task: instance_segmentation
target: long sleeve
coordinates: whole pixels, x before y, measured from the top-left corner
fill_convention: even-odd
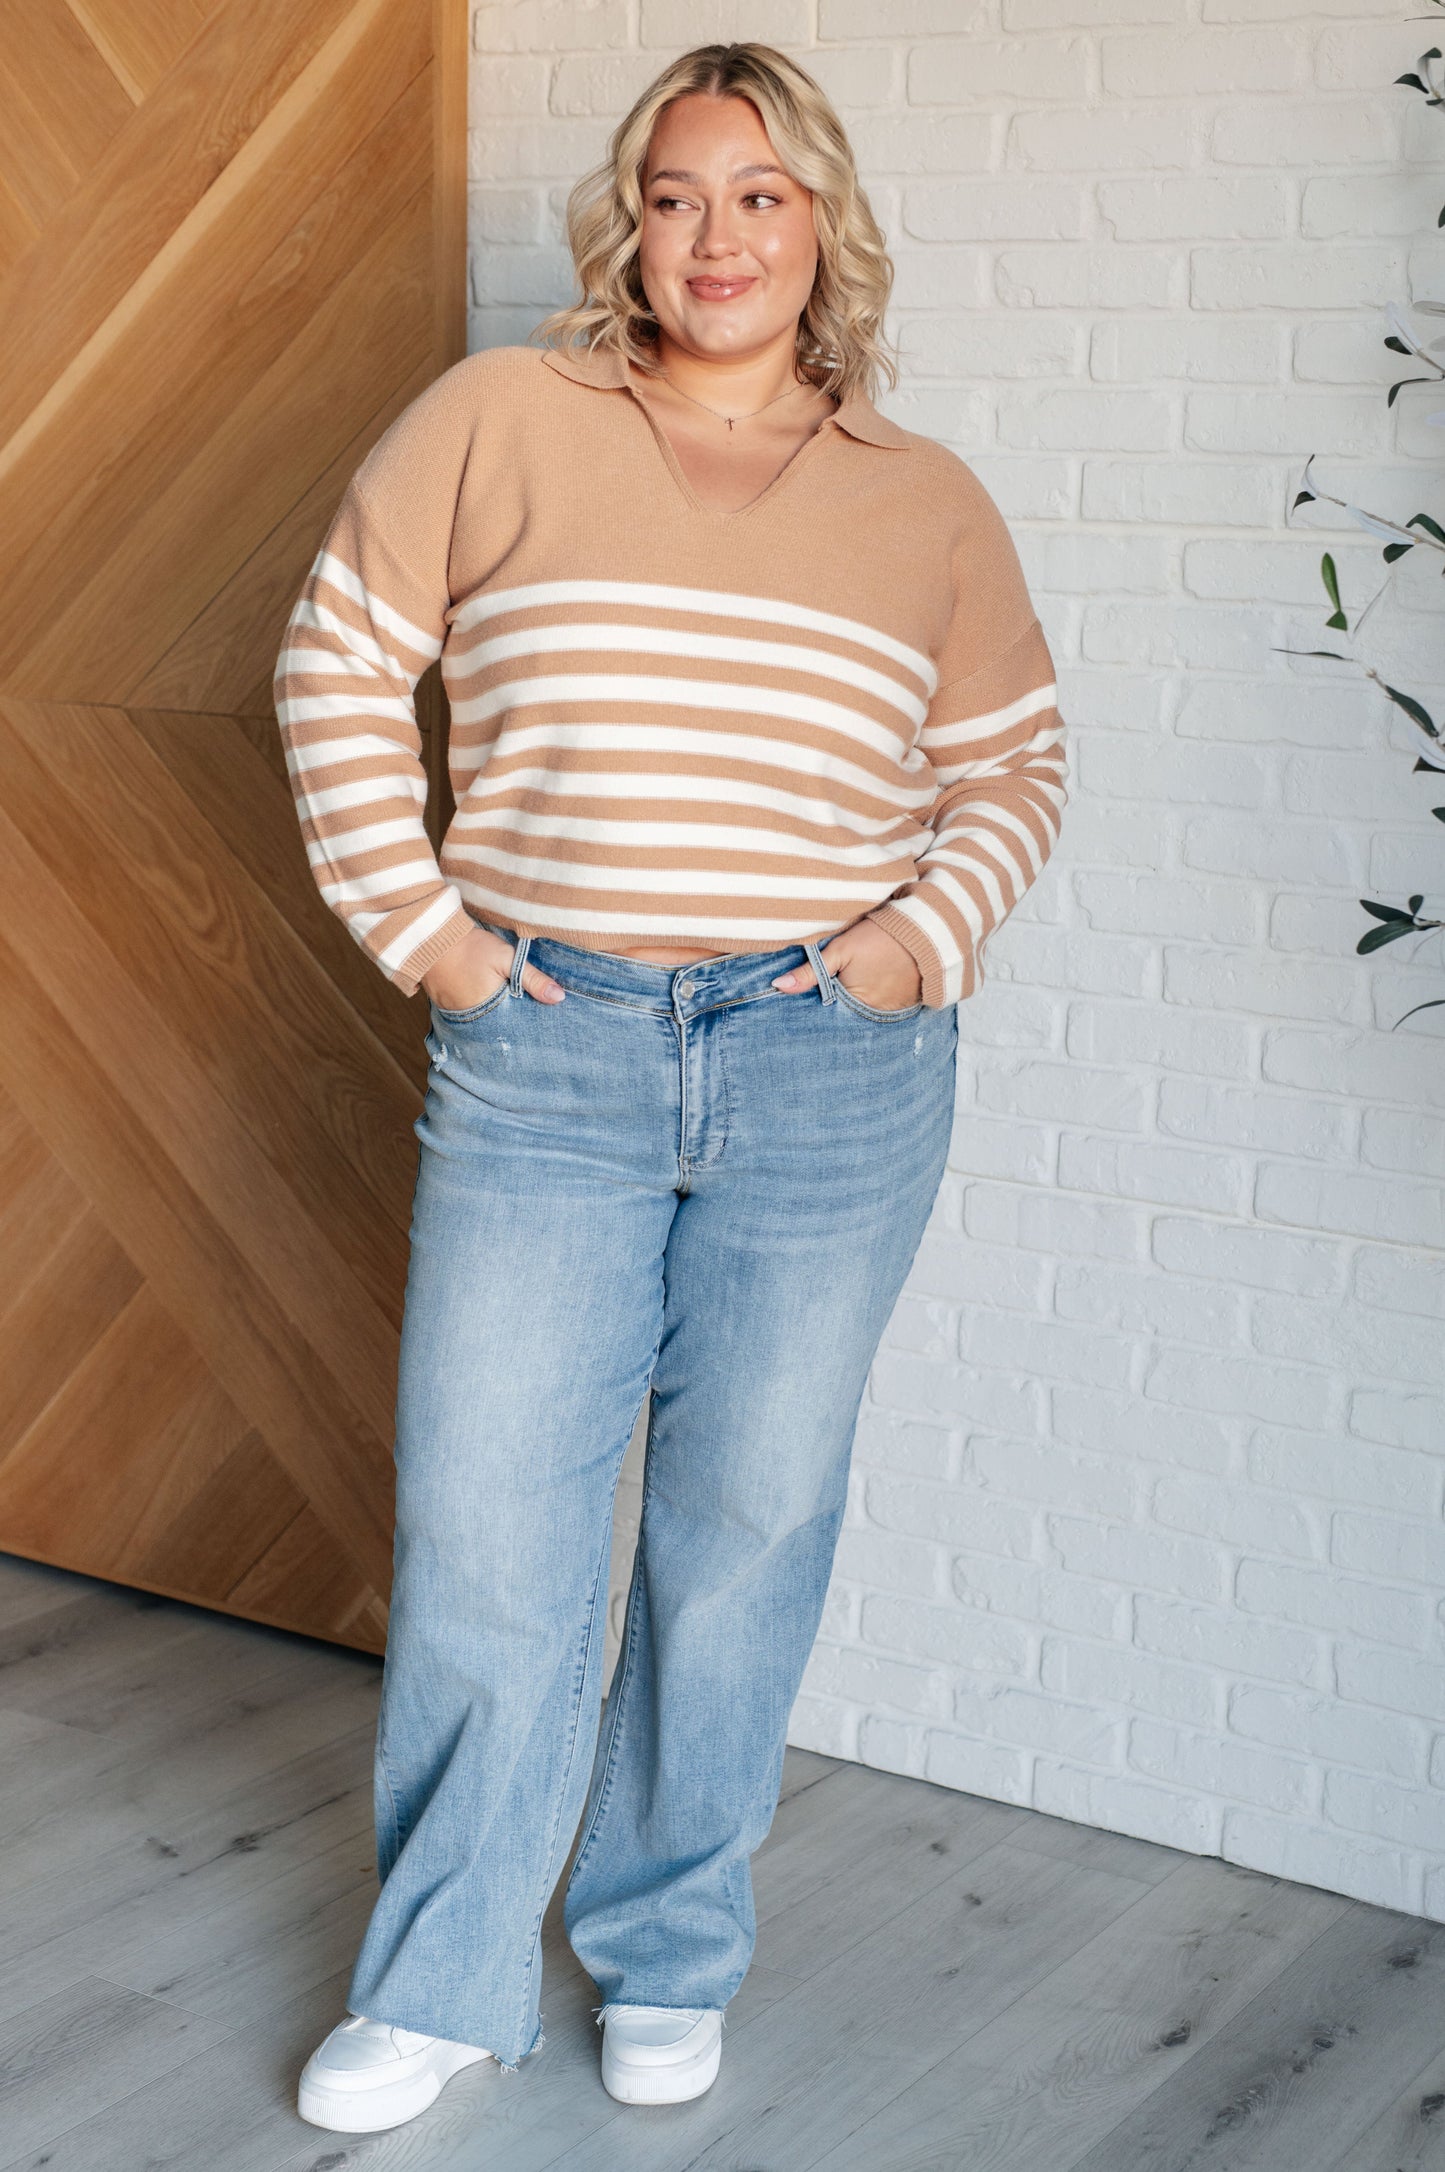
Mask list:
[[[920,967],[924,1004],[937,1009],[966,998],[979,986],[983,944],[1037,878],[1057,839],[1067,795],[1063,722],[1056,706],[1055,669],[1007,528],[980,485],[981,517],[956,573],[957,604],[944,664],[988,659],[938,685],[919,737],[937,780],[937,797],[924,819],[933,841],[917,860],[918,876],[867,915],[906,946]]]
[[[313,875],[322,896],[374,962],[409,997],[417,992],[421,973],[476,925],[454,884],[445,880],[424,823],[427,785],[413,695],[420,675],[442,650],[448,609],[447,552],[454,498],[447,496],[452,455],[445,408],[424,394],[374,448],[349,485],[291,613],[274,676],[274,696],[294,799]],[[435,444],[442,451],[439,473],[428,458]]]

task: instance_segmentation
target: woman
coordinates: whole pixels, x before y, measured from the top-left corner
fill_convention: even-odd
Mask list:
[[[624,2103],[695,2097],[718,2073],[722,2013],[748,1967],[756,1934],[749,1862],[775,1812],[789,1714],[821,1618],[866,1374],[930,1217],[951,1136],[959,1004],[977,985],[982,944],[1036,876],[1058,834],[1065,773],[1051,662],[1005,523],[968,466],[872,407],[890,266],[838,120],[811,78],[772,48],[704,46],[662,71],[568,207],[582,300],[541,327],[547,344],[478,353],[446,372],[386,431],[351,483],[290,621],[275,690],[302,825],[320,891],[387,977],[431,1003],[397,1406],[395,1574],[376,1754],[379,1892],[339,2024],[305,2068],[300,2110],[317,2125],[366,2132],[412,2118],[456,2070],[491,2055],[511,2070],[540,2045],[540,1924],[576,1837],[563,1921],[602,1998],[603,2082]],[[597,1734],[612,1493],[647,1388],[651,1397],[641,1528],[620,1656]],[[426,839],[413,686],[438,654],[449,693],[455,814],[438,860]]]

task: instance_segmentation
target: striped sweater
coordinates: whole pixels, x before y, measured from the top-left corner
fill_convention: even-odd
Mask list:
[[[985,941],[1039,873],[1061,826],[1066,765],[1051,659],[1004,519],[965,461],[850,397],[758,497],[732,513],[703,506],[616,354],[515,347],[479,352],[447,370],[395,420],[355,472],[291,612],[273,686],[296,808],[320,894],[403,993],[479,920],[600,950],[656,944],[757,952],[823,938],[867,914],[899,939],[920,965],[924,1003],[943,1008],[974,991]],[[457,807],[437,856],[428,837],[414,687],[438,656],[450,705],[449,770]]]

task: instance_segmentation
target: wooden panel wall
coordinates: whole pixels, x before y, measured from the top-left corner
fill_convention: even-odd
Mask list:
[[[426,1021],[366,960],[316,893],[293,810],[270,692],[285,617],[349,475],[389,420],[465,348],[466,0],[0,0],[6,67],[0,87],[0,1272],[0,1548],[373,1650],[383,1647],[391,1546],[391,1430]],[[436,672],[418,698],[429,742],[434,837],[448,817]]]

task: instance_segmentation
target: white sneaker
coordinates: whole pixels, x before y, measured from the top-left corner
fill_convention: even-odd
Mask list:
[[[330,2032],[306,2063],[298,2088],[299,2115],[313,2125],[349,2133],[378,2131],[403,2124],[430,2106],[453,2074],[494,2055],[486,2050],[360,2016],[350,2016]]]
[[[676,2009],[611,2002],[602,2008],[600,2017],[604,2030],[601,2069],[605,2089],[623,2103],[646,2104],[680,2102],[696,2097],[710,2088],[720,2069],[722,2014],[718,2009]]]

